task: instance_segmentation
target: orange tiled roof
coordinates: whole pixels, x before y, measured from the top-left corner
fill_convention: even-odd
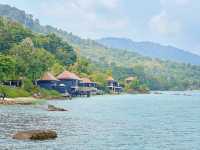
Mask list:
[[[109,81],[114,81],[113,77],[111,76],[110,76],[106,79]]]
[[[52,81],[57,81],[57,78],[53,76],[50,72],[48,72],[44,73],[44,74],[41,79],[41,80]]]
[[[138,78],[136,77],[129,77],[124,80],[128,81],[132,81]]]
[[[90,79],[88,78],[81,78],[81,81],[84,83],[92,83]]]
[[[64,71],[64,72],[57,76],[57,79],[62,80],[69,79],[80,80],[80,79],[77,75],[73,73],[68,71]]]

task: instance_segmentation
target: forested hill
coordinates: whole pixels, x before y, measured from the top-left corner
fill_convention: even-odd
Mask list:
[[[123,38],[107,37],[109,38],[104,38],[97,40],[97,41],[105,46],[120,49],[126,49],[131,52],[136,52],[144,56],[147,56],[153,58],[157,58],[165,60],[169,60],[178,62],[195,64],[196,65],[200,65],[200,56],[196,55],[181,49],[175,47],[169,46],[164,46],[157,43],[149,42],[135,42],[130,39]]]
[[[56,69],[58,70],[64,68],[64,66],[69,66],[75,63],[77,59],[76,53],[72,47],[65,41],[58,37],[54,34],[43,35],[34,33],[20,24],[16,22],[11,21],[6,18],[0,17],[0,80],[8,79],[18,79],[22,77],[27,78],[31,80],[39,79],[44,72],[51,70],[56,73]]]
[[[84,40],[79,37],[65,31],[55,28],[51,26],[41,26],[38,19],[33,19],[33,15],[27,14],[23,11],[11,6],[7,5],[1,5],[0,3],[0,16],[5,16],[10,18],[23,24],[27,27],[36,32],[43,33],[47,34],[48,33],[52,32],[66,39],[69,43],[74,44],[76,44],[81,45],[79,44],[87,45],[91,43],[98,45],[99,42],[102,48],[102,44],[103,45],[107,47],[121,49],[125,49],[131,52],[135,52],[144,56],[147,56],[153,58],[157,58],[165,60],[169,60],[179,62],[186,63],[190,63],[196,65],[200,65],[200,56],[193,54],[181,49],[175,47],[169,46],[164,46],[156,43],[150,42],[135,42],[129,39],[121,38],[103,38],[98,40],[97,43],[93,41],[89,40]]]
[[[187,64],[183,64],[167,61],[163,61],[142,56],[134,52],[130,52],[126,50],[114,49],[105,47],[93,40],[87,39],[82,39],[79,37],[65,31],[49,26],[41,26],[38,19],[33,19],[32,15],[27,15],[25,12],[7,5],[0,5],[0,16],[6,16],[23,24],[30,29],[35,32],[42,33],[54,33],[58,36],[61,37],[76,49],[76,52],[83,57],[90,59],[95,67],[89,67],[88,62],[82,61],[78,62],[77,68],[73,71],[79,72],[79,73],[83,72],[89,75],[95,79],[101,79],[106,74],[102,74],[101,75],[102,71],[97,71],[94,69],[103,70],[112,69],[113,74],[114,78],[122,80],[129,76],[137,76],[140,80],[142,82],[148,85],[150,89],[157,90],[173,90],[196,89],[200,89],[200,67]],[[72,54],[69,53],[65,55],[62,55],[62,49],[57,48],[56,47],[57,51],[47,51],[59,58],[56,61],[65,60],[65,57],[71,57]],[[49,48],[48,47],[41,46],[37,48]],[[52,34],[46,36],[40,35],[46,38]],[[44,40],[37,40],[40,41],[46,41]],[[56,53],[59,51],[59,54]]]
[[[73,33],[69,33],[53,27],[49,25],[44,26],[40,25],[40,23],[38,19],[34,19],[33,15],[29,14],[26,14],[26,12],[17,8],[9,6],[9,5],[0,4],[0,16],[3,16],[11,19],[11,20],[19,22],[24,25],[28,28],[35,32],[47,34],[52,32],[61,35],[59,36],[64,36],[66,38],[70,41],[70,39],[74,42],[79,42],[82,40],[78,37],[71,34]]]

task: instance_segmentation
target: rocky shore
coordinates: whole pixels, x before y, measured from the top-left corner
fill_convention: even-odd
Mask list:
[[[8,99],[4,100],[0,100],[0,105],[15,105],[16,103],[16,101]]]
[[[3,100],[0,100],[0,105],[30,105],[43,103],[46,101],[42,99],[38,99],[31,97],[22,97],[20,98],[7,98]]]

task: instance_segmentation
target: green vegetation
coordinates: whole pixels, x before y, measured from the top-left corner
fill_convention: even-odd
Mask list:
[[[11,98],[22,97],[26,97],[31,96],[31,94],[25,90],[21,88],[13,88],[5,86],[0,86],[0,93],[5,93],[7,97]]]
[[[1,5],[0,8],[0,15],[6,16],[21,23],[30,29],[30,30],[27,29],[18,23],[9,21],[8,19],[2,18],[0,20],[0,50],[2,53],[0,59],[8,60],[8,63],[0,63],[0,70],[4,70],[6,71],[0,74],[1,79],[11,78],[17,78],[21,77],[31,79],[39,78],[44,71],[51,70],[56,75],[63,71],[64,69],[68,69],[77,73],[82,77],[86,76],[97,82],[103,88],[106,82],[105,80],[109,74],[106,70],[111,70],[113,77],[123,83],[125,78],[132,76],[138,77],[141,88],[147,86],[152,90],[177,90],[200,89],[200,66],[196,66],[188,64],[182,64],[174,62],[148,58],[126,50],[107,48],[90,39],[82,39],[79,37],[65,31],[49,26],[41,26],[38,19],[34,20],[32,15],[25,14],[25,12],[9,6]],[[6,69],[7,64],[10,69]],[[32,55],[27,56],[28,52]],[[31,30],[36,32],[34,33],[30,31]],[[20,53],[21,49],[23,53]],[[38,33],[43,33],[44,35]],[[16,67],[12,66],[16,65]]]
[[[0,41],[0,80],[14,80],[23,79],[23,88],[13,88],[2,86],[2,89],[7,96],[12,98],[17,97],[23,97],[30,96],[36,93],[39,93],[39,97],[52,98],[60,97],[61,96],[58,92],[49,90],[41,89],[33,85],[33,81],[40,78],[46,71],[51,71],[55,75],[57,75],[66,69],[74,72],[80,75],[80,77],[89,77],[94,80],[98,82],[100,87],[104,87],[102,86],[105,85],[107,76],[106,71],[102,71],[97,65],[91,63],[88,59],[78,56],[71,46],[66,42],[61,39],[54,34],[43,35],[31,32],[31,31],[25,28],[19,23],[13,22],[6,18],[0,16],[0,33],[2,36],[2,41]],[[9,35],[5,40],[3,37]]]
[[[66,42],[65,42],[54,34],[44,35],[33,33],[29,30],[24,27],[20,24],[12,21],[6,18],[0,17],[0,80],[14,80],[23,79],[23,88],[13,88],[2,86],[1,87],[2,92],[6,93],[7,96],[12,98],[17,97],[24,97],[31,96],[35,92],[40,93],[42,97],[57,97],[61,95],[54,91],[48,91],[41,89],[39,89],[33,85],[32,81],[40,78],[43,73],[49,70],[53,71],[54,74],[60,73],[61,70],[68,67],[76,62],[76,54],[72,47]]]
[[[79,37],[65,31],[59,29],[59,30],[50,26],[42,26],[36,21],[32,20],[34,25],[32,26],[27,25],[27,27],[36,32],[44,33],[46,34],[50,33],[54,33],[58,36],[62,38],[75,48],[77,52],[81,57],[85,58],[100,70],[95,73],[107,72],[103,70],[112,70],[113,76],[114,78],[123,82],[124,78],[131,76],[137,76],[140,81],[141,85],[145,84],[152,90],[185,90],[200,89],[200,66],[193,65],[173,62],[169,61],[163,61],[158,59],[154,59],[142,56],[136,53],[121,49],[117,49],[107,48],[99,44],[95,41],[88,39],[82,39]],[[96,79],[99,77],[94,77],[95,75],[91,75],[92,79]],[[106,81],[102,81],[103,78],[101,78],[101,83]],[[105,76],[103,75],[96,75],[98,76]]]
[[[41,96],[48,99],[49,98],[50,99],[57,98],[61,97],[61,94],[56,91],[52,90],[40,89],[39,90],[39,94],[40,92]]]
[[[137,79],[133,80],[133,81],[129,83],[125,83],[125,91],[129,93],[148,93],[149,91],[149,89],[147,85],[143,84]]]
[[[125,78],[129,76],[137,76],[141,83],[141,84],[145,84],[152,90],[177,90],[200,89],[200,66],[191,65],[187,64],[182,64],[174,62],[166,61],[162,61],[157,59],[153,59],[141,56],[135,53],[129,52],[125,50],[111,49],[100,46],[94,42],[90,42],[86,45],[84,45],[85,41],[80,44],[73,44],[74,47],[81,49],[80,55],[89,59],[94,63],[99,65],[106,70],[107,69],[111,69],[113,73],[114,78],[119,80],[123,80]]]
[[[29,30],[25,28],[20,24],[9,20],[5,18],[1,17],[0,20],[0,50],[1,54],[0,55],[0,75],[1,79],[19,79],[20,77],[25,78],[32,80],[40,78],[43,73],[53,67],[55,68],[55,65],[60,66],[67,67],[76,62],[76,54],[72,47],[66,42],[62,41],[62,39],[58,37],[54,34],[42,35],[33,33]]]
[[[12,78],[13,74],[15,71],[15,67],[16,63],[15,59],[12,59],[12,57],[4,55],[1,55],[0,53],[0,79]]]
[[[1,84],[0,89],[0,93],[5,93],[6,95],[6,97],[13,98],[23,97],[27,97],[31,96],[36,93],[39,93],[38,97],[41,98],[47,98],[51,99],[61,97],[61,94],[56,91],[52,90],[47,90],[36,87],[31,86],[33,87],[32,89],[28,88],[30,89],[22,88],[14,88],[7,86],[2,86]],[[26,85],[26,84],[27,83],[23,84]]]

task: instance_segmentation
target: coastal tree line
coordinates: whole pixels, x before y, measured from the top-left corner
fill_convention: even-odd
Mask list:
[[[102,50],[98,57],[92,53],[100,48],[92,41],[88,40],[83,43],[78,39],[77,43],[82,43],[81,45],[85,45],[85,42],[90,48],[92,44],[91,52],[89,51],[85,51],[85,46],[78,46],[67,42],[53,33],[45,34],[35,33],[25,27],[21,24],[10,20],[4,17],[0,17],[0,80],[11,80],[22,79],[31,85],[26,88],[27,89],[34,88],[29,82],[40,78],[44,72],[49,71],[56,75],[57,75],[64,70],[69,70],[83,77],[87,76],[92,80],[98,83],[101,88],[106,91],[106,78],[111,75],[116,79],[127,89],[136,89],[134,90],[143,89],[161,90],[180,89],[196,89],[200,87],[200,82],[199,78],[200,74],[200,67],[187,64],[168,63],[159,60],[160,64],[148,58],[141,64],[140,60],[144,58],[131,54],[125,51],[113,53],[108,49]],[[130,76],[136,76],[138,80],[128,85],[124,84],[124,79]],[[131,65],[129,64],[129,60],[135,59],[135,64]],[[126,56],[128,61],[121,65],[124,60]],[[82,53],[84,52],[89,57],[84,57]],[[123,55],[123,59],[119,57]],[[119,61],[115,61],[117,57]]]
[[[3,90],[9,93],[13,96],[16,96],[18,92],[20,96],[26,96],[31,93],[38,92],[39,89],[33,85],[33,81],[39,79],[47,71],[52,72],[55,76],[65,70],[68,70],[78,74],[82,77],[88,77],[92,80],[98,83],[99,87],[106,92],[106,79],[108,75],[112,75],[112,71],[109,69],[102,68],[96,64],[92,63],[87,59],[78,55],[74,49],[65,41],[64,41],[59,37],[52,33],[46,35],[42,34],[34,33],[19,23],[10,20],[4,17],[0,17],[0,77],[1,81],[8,80],[23,80],[23,86],[24,92],[22,92],[22,89],[10,89],[4,86],[0,88],[0,92]],[[43,92],[47,95],[48,92],[43,90]],[[11,90],[14,93],[10,93]]]
[[[0,5],[0,16],[6,16],[21,23],[32,31],[39,33],[43,33],[37,36],[38,40],[33,40],[32,37],[33,42],[37,48],[47,48],[55,54],[61,58],[66,56],[64,55],[58,55],[62,53],[62,49],[59,50],[59,54],[55,53],[54,42],[51,44],[45,40],[47,38],[57,42],[60,36],[64,40],[75,49],[77,57],[86,58],[88,62],[94,64],[93,72],[106,73],[106,70],[112,70],[113,76],[115,79],[120,80],[122,84],[124,79],[130,76],[137,76],[141,84],[147,85],[150,89],[155,90],[177,90],[200,89],[200,67],[195,65],[185,64],[164,60],[154,59],[142,56],[136,53],[130,52],[124,49],[114,49],[105,47],[93,40],[89,39],[84,39],[61,29],[58,29],[49,25],[44,26],[40,24],[38,19],[35,19],[32,15],[28,14],[24,11],[8,5]],[[62,68],[59,61],[53,68],[58,72]],[[55,68],[59,65],[58,69]],[[24,39],[23,35],[21,39]]]

